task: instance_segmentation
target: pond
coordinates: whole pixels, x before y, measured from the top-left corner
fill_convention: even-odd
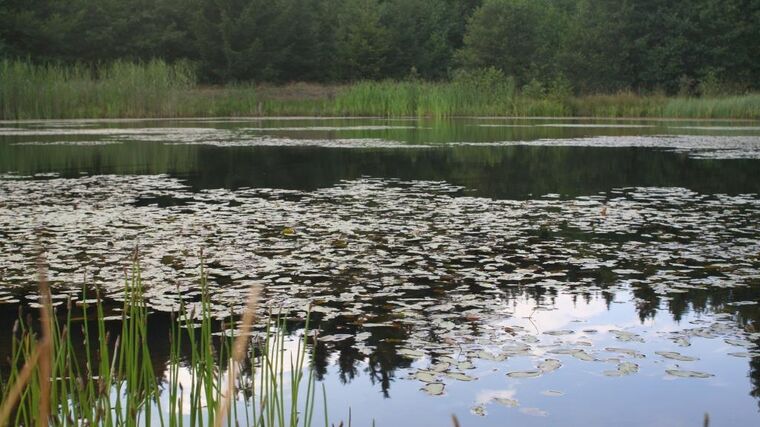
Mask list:
[[[241,307],[252,284],[263,286],[262,312],[269,308],[295,320],[294,334],[309,307],[320,340],[311,350],[318,380],[325,385],[331,417],[347,420],[350,407],[353,425],[450,425],[454,413],[463,426],[542,425],[700,425],[708,414],[711,425],[758,425],[760,413],[760,122],[514,119],[483,117],[440,121],[421,119],[331,118],[42,121],[0,122],[0,353],[5,361],[10,331],[19,311],[35,308],[38,253],[43,247],[56,302],[81,297],[82,283],[98,287],[118,301],[133,249],[137,247],[151,310],[149,330],[154,335],[156,367],[169,364],[161,350],[170,313],[185,299],[197,297],[200,265],[207,267],[214,310],[222,314]]]

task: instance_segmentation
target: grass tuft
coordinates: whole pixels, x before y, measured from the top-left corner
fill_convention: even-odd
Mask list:
[[[236,330],[233,313],[220,322],[231,327],[222,330],[221,343],[214,343],[213,319],[205,272],[200,273],[201,300],[191,308],[182,303],[169,332],[170,360],[165,372],[155,370],[152,362],[147,328],[149,312],[143,296],[143,285],[139,266],[135,262],[125,284],[119,331],[114,337],[107,330],[112,316],[105,316],[105,305],[96,290],[94,303],[84,288],[80,304],[74,305],[69,299],[65,313],[58,313],[52,305],[44,274],[40,274],[40,323],[20,317],[11,343],[12,349],[8,372],[0,382],[0,426],[67,425],[116,426],[158,425],[199,427],[204,426],[311,426],[315,401],[315,378],[307,359],[308,332],[298,341],[298,348],[289,361],[285,359],[286,330],[284,321],[268,319],[264,336],[254,341],[251,334],[258,303],[258,289],[253,289],[239,326]],[[82,327],[82,342],[73,339],[72,328]],[[190,347],[190,357],[181,356],[181,349]],[[305,388],[306,399],[299,402]]]

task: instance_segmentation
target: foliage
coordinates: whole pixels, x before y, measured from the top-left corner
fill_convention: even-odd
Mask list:
[[[612,0],[150,0],[35,0],[5,0],[0,3],[0,57],[44,63],[97,65],[117,60],[146,62],[158,58],[170,64],[181,60],[194,64],[200,81],[209,83],[256,82],[340,82],[405,78],[411,74],[425,80],[447,80],[452,70],[494,67],[513,77],[520,88],[535,79],[547,88],[561,75],[576,92],[589,94],[625,91],[711,96],[760,89],[760,2],[744,0],[696,0],[684,3],[667,0],[616,1]]]
[[[7,376],[0,375],[0,425],[51,425],[136,426],[140,425],[197,426],[225,425],[280,426],[312,425],[316,391],[313,370],[305,367],[308,334],[304,334],[290,360],[285,358],[285,324],[278,321],[268,321],[260,339],[253,340],[250,331],[256,309],[256,292],[252,292],[238,331],[223,330],[216,332],[206,285],[205,273],[201,272],[201,298],[199,302],[182,304],[169,329],[168,341],[170,361],[167,367],[154,367],[146,328],[150,314],[143,297],[143,285],[139,268],[135,263],[125,284],[124,300],[120,315],[109,316],[106,302],[83,291],[82,299],[76,305],[70,300],[62,314],[51,303],[49,291],[43,277],[40,288],[40,328],[29,318],[16,321]],[[236,318],[229,317],[219,322],[234,328]]]
[[[560,75],[545,84],[535,78],[518,90],[514,79],[495,67],[455,71],[448,82],[432,82],[416,79],[404,81],[364,81],[342,86],[328,86],[299,84],[284,86],[256,86],[249,84],[232,84],[222,87],[194,86],[195,74],[186,63],[169,64],[158,60],[143,63],[116,62],[100,67],[52,65],[34,65],[27,61],[0,61],[0,119],[163,117],[300,115],[398,116],[447,117],[467,115],[538,116],[657,117],[742,118],[759,119],[758,94],[669,98],[658,94],[642,95],[625,90],[613,95],[575,96],[569,81]]]

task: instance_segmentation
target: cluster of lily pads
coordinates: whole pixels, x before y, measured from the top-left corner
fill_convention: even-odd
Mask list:
[[[421,366],[408,374],[429,395],[443,395],[449,381],[475,381],[479,363],[502,362],[506,381],[530,380],[560,370],[569,358],[599,365],[598,371],[609,378],[637,374],[644,356],[675,362],[662,372],[672,377],[709,378],[712,374],[691,366],[699,360],[672,347],[688,347],[693,339],[719,339],[736,349],[730,356],[757,358],[759,333],[744,330],[731,313],[707,313],[705,323],[659,335],[641,328],[621,327],[544,329],[531,315],[520,316],[518,306],[531,306],[536,313],[552,310],[558,297],[595,298],[627,303],[646,317],[647,294],[661,305],[683,294],[728,289],[756,289],[760,270],[760,199],[755,195],[705,195],[681,188],[621,188],[602,194],[566,199],[553,194],[526,201],[496,200],[466,196],[462,188],[439,182],[361,179],[310,192],[249,188],[194,191],[177,179],[164,176],[99,176],[68,178],[0,176],[0,303],[34,303],[38,251],[43,247],[59,305],[66,297],[77,299],[83,282],[98,286],[118,300],[133,249],[138,246],[147,301],[155,311],[177,311],[181,300],[190,305],[200,294],[196,278],[202,261],[208,268],[213,305],[220,318],[241,307],[251,284],[263,284],[265,305],[302,318],[309,308],[323,326],[319,340],[328,347],[348,344],[362,355],[371,356],[391,330],[400,334],[395,355]],[[511,370],[508,362],[523,357],[535,362],[532,370]],[[725,308],[755,307],[758,294],[751,300],[727,300]],[[635,348],[649,338],[664,346],[656,351]],[[516,407],[518,402],[503,397],[498,403]],[[604,344],[609,338],[627,346]],[[480,404],[472,412],[486,413]]]
[[[759,131],[757,127],[748,126],[720,127],[695,127],[673,128],[682,130],[725,132],[740,131],[735,135],[690,135],[600,136],[576,138],[541,138],[539,133],[536,137],[501,140],[497,134],[491,141],[470,142],[462,141],[437,141],[432,135],[429,142],[414,142],[384,138],[383,132],[424,132],[431,129],[404,122],[396,123],[377,119],[377,123],[351,125],[331,126],[322,124],[314,125],[250,127],[251,122],[242,121],[233,127],[210,127],[215,121],[202,121],[197,123],[177,121],[170,127],[120,127],[104,128],[88,121],[29,124],[23,127],[0,126],[0,136],[19,138],[14,145],[100,145],[139,141],[156,143],[206,145],[225,147],[260,146],[276,146],[281,147],[312,146],[338,148],[424,148],[467,145],[488,146],[534,145],[545,146],[594,147],[632,147],[662,149],[685,153],[694,158],[725,159],[760,159],[760,138],[751,135]],[[472,127],[536,127],[605,128],[648,127],[643,125],[599,124],[576,124],[560,123],[537,125],[480,123]],[[361,137],[346,137],[360,131]],[[221,124],[231,124],[226,120],[220,120]],[[72,142],[71,137],[79,138]],[[323,137],[333,134],[330,138]]]

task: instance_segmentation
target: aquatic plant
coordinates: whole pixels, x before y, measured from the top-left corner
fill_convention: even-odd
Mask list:
[[[0,60],[0,119],[11,120],[54,118],[115,118],[233,116],[410,116],[442,118],[456,116],[553,116],[729,118],[760,119],[760,95],[750,94],[728,96],[682,97],[670,98],[657,93],[647,94],[624,92],[613,94],[574,96],[567,83],[557,80],[546,85],[536,80],[518,90],[513,79],[494,69],[458,74],[448,81],[432,82],[417,80],[362,81],[340,86],[295,84],[278,87],[240,83],[223,86],[198,86],[193,68],[184,62],[170,64],[161,60],[138,63],[119,61],[101,66],[36,64],[25,60]]]
[[[28,317],[16,321],[11,345],[12,351],[7,374],[0,375],[0,426],[64,425],[132,426],[143,425],[198,426],[224,425],[281,426],[312,425],[317,390],[311,368],[306,368],[308,332],[299,339],[293,357],[285,359],[285,323],[276,318],[267,320],[265,328],[254,341],[252,331],[258,304],[258,288],[252,288],[246,308],[236,330],[233,314],[220,320],[212,317],[205,271],[200,273],[200,301],[181,305],[170,327],[169,339],[170,357],[165,373],[153,365],[147,328],[149,312],[143,294],[144,289],[139,266],[135,263],[125,283],[123,303],[116,316],[106,314],[106,305],[97,289],[93,300],[84,289],[82,299],[74,305],[70,299],[63,314],[54,307],[45,276],[41,274],[39,290],[39,324]],[[190,357],[181,357],[182,348],[190,348]],[[213,322],[221,320],[222,330],[215,331]],[[120,325],[116,334],[111,334],[114,321]],[[81,328],[81,341],[76,338],[75,328]]]

